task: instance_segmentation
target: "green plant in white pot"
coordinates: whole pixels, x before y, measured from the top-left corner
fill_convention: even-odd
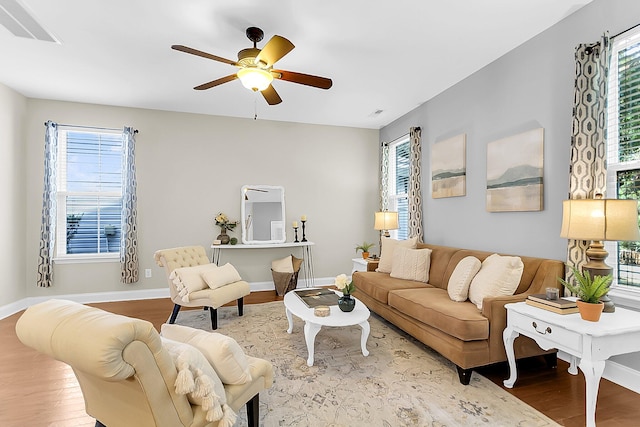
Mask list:
[[[581,317],[585,320],[594,321],[598,321],[605,305],[599,300],[608,293],[612,280],[611,274],[605,276],[597,275],[592,277],[588,270],[583,272],[573,267],[571,267],[576,283],[575,285],[561,278],[559,280],[570,292],[576,295],[579,299],[577,302]]]

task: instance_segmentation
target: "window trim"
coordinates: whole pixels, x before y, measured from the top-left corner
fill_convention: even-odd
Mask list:
[[[618,162],[619,146],[619,98],[618,75],[618,51],[628,46],[640,43],[640,27],[635,27],[613,38],[611,45],[611,55],[609,67],[609,78],[607,84],[608,91],[607,96],[608,103],[607,120],[607,175],[606,179],[607,193],[610,197],[617,196],[617,173],[623,171],[640,169],[640,160]],[[609,253],[606,262],[613,268],[613,281],[609,295],[616,304],[640,310],[640,287],[618,284],[618,241],[604,241],[605,248]]]
[[[397,181],[396,164],[395,160],[397,147],[405,143],[410,144],[410,134],[406,134],[388,144],[389,151],[388,168],[388,184],[387,182],[388,190],[388,210],[399,212],[398,207],[398,202],[401,200],[408,200],[408,193],[395,193],[395,190]],[[398,239],[399,229],[389,230],[390,237],[394,239]],[[399,224],[401,224],[402,220],[399,215]],[[406,222],[408,223],[408,217]]]
[[[61,184],[66,182],[67,167],[66,163],[67,153],[67,133],[72,132],[100,135],[115,135],[122,136],[122,131],[114,129],[102,129],[98,130],[82,127],[58,125],[58,153],[56,202],[56,235],[54,253],[52,261],[57,264],[120,262],[120,248],[118,244],[118,252],[67,254],[66,249],[67,242],[66,233],[67,215],[66,204],[64,200],[67,196],[77,194],[79,192],[70,192]],[[95,196],[113,197],[122,197],[121,192],[93,192]],[[92,192],[85,192],[84,194],[89,194]]]

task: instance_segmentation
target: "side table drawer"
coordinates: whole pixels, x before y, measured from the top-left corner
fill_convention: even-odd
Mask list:
[[[525,331],[524,334],[534,339],[541,338],[553,343],[557,344],[556,348],[571,350],[576,354],[580,354],[582,350],[582,335],[576,332],[570,331],[561,327],[536,318],[529,317],[515,312],[509,312],[509,324],[518,329]]]

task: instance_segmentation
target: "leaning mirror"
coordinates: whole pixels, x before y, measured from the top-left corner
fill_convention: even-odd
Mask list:
[[[244,185],[241,190],[242,243],[247,244],[271,244],[284,243],[286,240],[285,225],[285,211],[284,190],[283,186],[256,185]]]

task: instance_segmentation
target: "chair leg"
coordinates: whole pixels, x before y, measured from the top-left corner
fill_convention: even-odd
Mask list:
[[[169,320],[169,324],[173,324],[174,323],[181,308],[181,306],[177,304],[175,304],[171,315]]]
[[[95,427],[107,427],[98,420],[96,420]]]
[[[217,329],[217,309],[210,307],[209,308],[211,319],[211,321],[212,329],[215,330]]]
[[[253,398],[246,403],[247,414],[248,424],[249,427],[259,427],[259,394],[256,394]]]
[[[242,297],[237,300],[238,308],[238,314],[239,316],[243,316],[243,297]]]

